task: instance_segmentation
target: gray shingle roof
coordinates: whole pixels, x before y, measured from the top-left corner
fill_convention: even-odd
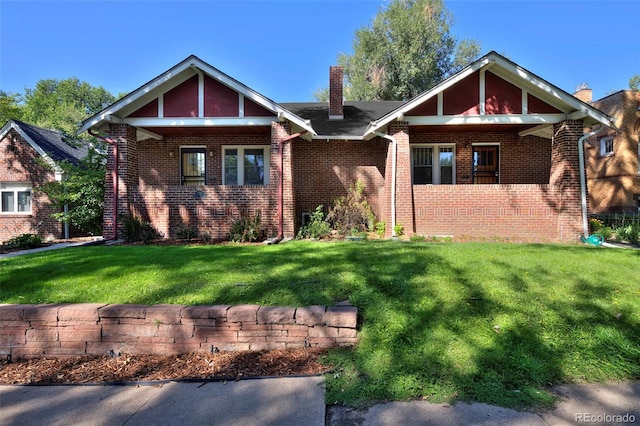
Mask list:
[[[77,164],[88,155],[88,147],[84,144],[78,147],[69,144],[64,136],[60,131],[47,129],[43,128],[16,120],[12,120],[19,128],[55,162],[66,160],[73,164]]]
[[[280,103],[280,105],[295,114],[305,119],[311,120],[311,124],[319,136],[362,136],[369,123],[380,118],[404,104],[406,102],[400,101],[360,101],[356,102],[344,102],[344,119],[340,120],[329,120],[328,103],[324,102],[290,103]]]

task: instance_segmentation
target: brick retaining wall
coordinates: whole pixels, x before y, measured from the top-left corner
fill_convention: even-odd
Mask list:
[[[220,351],[263,350],[310,347],[353,346],[357,343],[356,328],[357,308],[350,306],[327,307],[315,306],[298,308],[251,305],[182,306],[178,305],[51,304],[47,305],[0,305],[0,357],[14,359],[95,355],[142,354],[178,354],[198,351],[205,352]]]

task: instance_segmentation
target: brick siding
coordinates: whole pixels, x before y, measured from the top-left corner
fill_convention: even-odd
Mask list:
[[[58,239],[63,238],[63,228],[61,223],[51,218],[51,213],[57,213],[57,209],[51,206],[47,196],[43,193],[37,191],[38,186],[55,180],[54,172],[44,165],[42,157],[12,128],[0,142],[0,182],[30,182],[32,186],[32,214],[0,214],[0,243],[18,235],[29,233],[40,235],[43,239]]]
[[[49,305],[0,305],[0,356],[14,360],[47,357],[63,357],[93,355],[145,354],[177,354],[199,352],[282,349],[287,348],[352,346],[357,343],[356,321],[357,309],[351,306],[329,307],[321,306],[299,307],[269,307],[256,305],[214,306],[152,305],[53,304]]]

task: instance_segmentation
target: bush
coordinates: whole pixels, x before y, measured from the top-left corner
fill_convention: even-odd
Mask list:
[[[198,236],[197,228],[194,226],[190,226],[180,225],[177,230],[176,233],[176,237],[181,240],[188,241]]]
[[[257,210],[255,215],[252,217],[246,215],[242,215],[241,218],[233,223],[230,231],[227,235],[227,239],[233,242],[253,242],[266,239],[266,232],[261,225],[261,211]]]
[[[36,248],[41,246],[43,241],[41,237],[37,235],[33,234],[22,234],[12,238],[3,244],[6,248],[15,249],[27,249]]]
[[[616,241],[625,241],[634,244],[638,243],[639,238],[640,234],[640,225],[630,224],[631,225],[622,226],[616,229],[614,233]]]
[[[298,239],[310,238],[321,239],[329,236],[331,232],[331,228],[328,222],[324,220],[323,205],[319,205],[310,216],[310,221],[300,229],[297,235]]]
[[[375,231],[379,238],[384,238],[384,237],[386,233],[386,222],[384,221],[380,221],[382,222],[377,222],[375,225]]]
[[[404,229],[403,225],[399,224],[396,224],[393,229],[397,237],[402,237],[404,234]]]
[[[159,237],[159,234],[149,222],[145,222],[133,215],[122,217],[122,221],[124,226],[124,240],[130,242],[141,241],[145,243],[145,244]]]
[[[363,232],[372,228],[375,218],[370,207],[363,194],[364,184],[359,179],[355,184],[351,186],[346,196],[339,197],[334,202],[334,206],[330,210],[327,216],[327,221],[332,224],[334,228],[342,234],[346,234],[356,232]]]

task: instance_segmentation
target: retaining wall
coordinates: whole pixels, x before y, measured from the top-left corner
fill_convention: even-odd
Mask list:
[[[286,348],[352,346],[357,343],[356,328],[357,308],[350,306],[327,307],[313,306],[299,308],[250,305],[183,306],[179,305],[50,304],[46,305],[0,305],[0,357],[14,359],[95,355],[142,354],[179,354],[198,351],[202,352],[281,349]]]

